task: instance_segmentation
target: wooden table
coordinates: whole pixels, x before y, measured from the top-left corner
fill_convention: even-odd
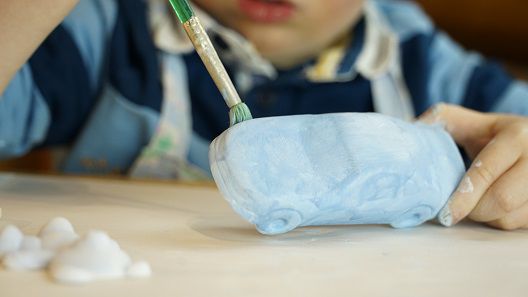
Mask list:
[[[105,281],[78,287],[54,284],[43,272],[14,272],[0,271],[0,297],[18,296],[88,296],[93,297],[114,296],[143,297],[166,296],[440,296],[528,296],[528,231],[502,232],[469,223],[449,230],[432,224],[415,229],[397,230],[382,226],[354,226],[305,228],[280,236],[270,237],[259,235],[253,227],[238,217],[213,187],[55,177],[37,177],[21,175],[0,175],[0,206],[3,210],[0,227],[10,223],[18,225],[26,233],[35,234],[42,225],[55,216],[64,216],[71,220],[80,234],[92,229],[105,229],[136,260],[145,259],[151,263],[154,275],[149,279]]]

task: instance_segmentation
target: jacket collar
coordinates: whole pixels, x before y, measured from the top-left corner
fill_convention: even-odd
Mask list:
[[[355,78],[358,73],[368,79],[374,79],[388,72],[398,53],[398,40],[395,33],[391,31],[387,21],[376,6],[375,1],[366,1],[362,21],[349,36],[346,36],[323,52],[312,63],[308,63],[304,68],[305,77],[310,81],[319,82],[349,81]],[[217,47],[219,54],[227,64],[236,64],[237,70],[247,74],[267,77],[271,79],[277,76],[277,72],[270,62],[264,59],[250,42],[237,32],[220,24],[205,12],[195,6],[195,11]],[[155,45],[162,51],[172,54],[185,54],[193,51],[193,47],[168,4],[166,0],[149,0],[149,14]]]

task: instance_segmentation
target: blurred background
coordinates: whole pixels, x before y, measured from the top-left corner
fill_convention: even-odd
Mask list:
[[[431,17],[438,27],[449,33],[454,39],[467,48],[478,51],[491,58],[502,61],[512,73],[524,79],[528,79],[528,22],[526,16],[528,12],[528,0],[417,0]]]
[[[416,0],[432,18],[439,28],[445,31],[458,42],[468,49],[478,51],[490,58],[501,61],[512,74],[522,79],[528,80],[528,20],[526,16],[528,12],[528,0]],[[25,157],[8,161],[0,161],[0,171],[8,170],[15,171],[48,172],[52,171],[54,155],[48,150],[38,150]]]

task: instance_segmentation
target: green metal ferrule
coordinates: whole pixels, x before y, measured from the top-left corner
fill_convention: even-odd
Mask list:
[[[194,17],[194,12],[192,8],[187,0],[169,0],[180,21],[182,24],[187,22],[193,15]]]

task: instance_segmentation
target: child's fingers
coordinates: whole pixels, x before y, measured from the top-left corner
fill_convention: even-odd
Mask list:
[[[526,190],[526,185],[522,182],[518,182],[525,179],[528,175],[528,160],[524,159],[520,159],[516,164],[499,178],[487,191],[470,214],[469,218],[475,221],[482,222],[490,222],[504,217],[522,207],[528,200],[528,193]]]
[[[511,137],[510,133],[501,133],[482,150],[477,157],[475,163],[468,171],[462,180],[458,188],[451,197],[448,204],[441,211],[439,215],[439,220],[441,224],[448,227],[456,224],[472,212],[488,189],[496,180],[516,163],[520,156],[521,151],[519,146],[512,146]]]
[[[447,130],[458,144],[465,146],[468,141],[473,141],[476,139],[488,138],[492,129],[493,124],[496,122],[497,118],[494,114],[485,114],[458,106],[446,104],[438,104],[433,107],[420,116],[418,120],[430,124],[443,124]]]
[[[521,228],[528,226],[528,204],[524,204],[522,207],[510,213],[504,217],[490,222],[488,224],[496,228],[507,230],[513,230]]]

